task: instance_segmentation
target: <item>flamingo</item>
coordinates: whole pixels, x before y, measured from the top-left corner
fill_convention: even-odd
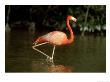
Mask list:
[[[49,59],[52,63],[53,61],[53,60],[55,48],[57,46],[71,44],[74,40],[74,35],[70,25],[69,24],[70,19],[71,20],[76,23],[77,19],[75,17],[71,16],[67,16],[66,25],[67,23],[67,28],[68,28],[70,33],[70,37],[68,39],[67,36],[64,32],[58,31],[53,31],[49,33],[48,33],[45,35],[38,37],[33,44],[34,44],[32,47],[33,49],[41,53],[45,56],[48,58],[46,59]],[[51,55],[51,57],[46,54],[43,52],[37,49],[36,47],[46,44],[48,43],[52,45],[53,45],[52,57]]]

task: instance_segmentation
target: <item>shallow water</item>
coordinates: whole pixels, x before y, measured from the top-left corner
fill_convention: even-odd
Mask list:
[[[45,61],[46,57],[32,49],[32,46],[35,39],[35,37],[37,37],[41,35],[46,33],[47,32],[43,33],[37,32],[35,34],[27,31],[14,30],[16,31],[7,32],[6,34],[5,48],[5,71],[8,72],[53,72],[53,69],[58,71],[55,72],[69,72],[67,71],[72,72],[106,72],[106,37],[98,36],[84,36],[86,37],[75,36],[75,41],[71,45],[61,46],[57,46],[55,51],[54,62],[55,66],[53,67],[52,67]],[[38,48],[48,54],[51,54],[52,52],[52,48],[53,46],[47,44],[40,47]],[[65,70],[66,68],[66,71]]]

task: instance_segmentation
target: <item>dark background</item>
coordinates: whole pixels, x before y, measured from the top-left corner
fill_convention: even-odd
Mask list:
[[[31,22],[34,22],[36,30],[65,30],[66,26],[65,22],[66,20],[67,15],[71,15],[78,19],[77,23],[76,27],[76,28],[72,28],[75,30],[75,33],[83,35],[87,33],[87,34],[104,35],[106,34],[106,5],[36,5],[38,6],[34,5],[16,5],[6,5],[5,8],[5,17],[6,23],[9,23],[10,28],[15,29],[28,29]],[[10,19],[8,20],[7,21],[7,16]],[[78,26],[81,28],[77,28]],[[9,15],[8,13],[9,11]]]

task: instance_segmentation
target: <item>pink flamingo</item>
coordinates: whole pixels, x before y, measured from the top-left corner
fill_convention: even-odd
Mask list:
[[[70,35],[69,40],[67,37],[65,33],[60,31],[55,31],[48,33],[47,34],[42,36],[38,38],[37,39],[34,43],[34,46],[32,46],[33,49],[41,53],[47,57],[47,59],[49,59],[52,63],[53,61],[53,59],[55,48],[58,44],[58,46],[61,45],[66,45],[72,43],[74,39],[74,35],[72,30],[69,24],[70,19],[71,20],[76,23],[77,19],[72,16],[67,16],[66,25],[67,23],[67,28],[68,28],[70,32]],[[52,57],[48,56],[48,55],[41,51],[36,48],[38,46],[40,46],[44,44],[46,44],[49,43],[53,45],[53,48]],[[41,44],[36,44],[39,43]]]

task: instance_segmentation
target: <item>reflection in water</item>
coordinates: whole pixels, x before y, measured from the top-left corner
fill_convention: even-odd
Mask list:
[[[48,71],[51,72],[72,72],[72,71],[71,67],[60,65],[55,65],[48,67]]]
[[[72,72],[73,71],[71,67],[67,66],[59,65],[55,65],[48,62],[45,61],[47,60],[42,60],[44,59],[37,61],[33,60],[31,66],[32,64],[32,71],[35,72]]]
[[[38,36],[43,34],[37,32],[37,33],[34,34],[27,31],[14,30],[16,31],[11,31],[11,32],[6,34],[6,39],[5,44],[6,42],[5,49],[6,47],[5,54],[5,71],[8,72],[106,72],[106,37],[96,36],[97,37],[91,36],[87,36],[83,37],[83,38],[79,36],[75,36],[75,41],[73,44],[65,46],[57,46],[54,58],[54,61],[55,65],[50,65],[43,59],[46,59],[43,55],[33,50],[31,46],[34,45],[31,43],[33,43],[37,35]],[[46,53],[51,55],[52,50],[52,46],[47,44],[48,45],[46,45],[39,47],[39,49]]]

